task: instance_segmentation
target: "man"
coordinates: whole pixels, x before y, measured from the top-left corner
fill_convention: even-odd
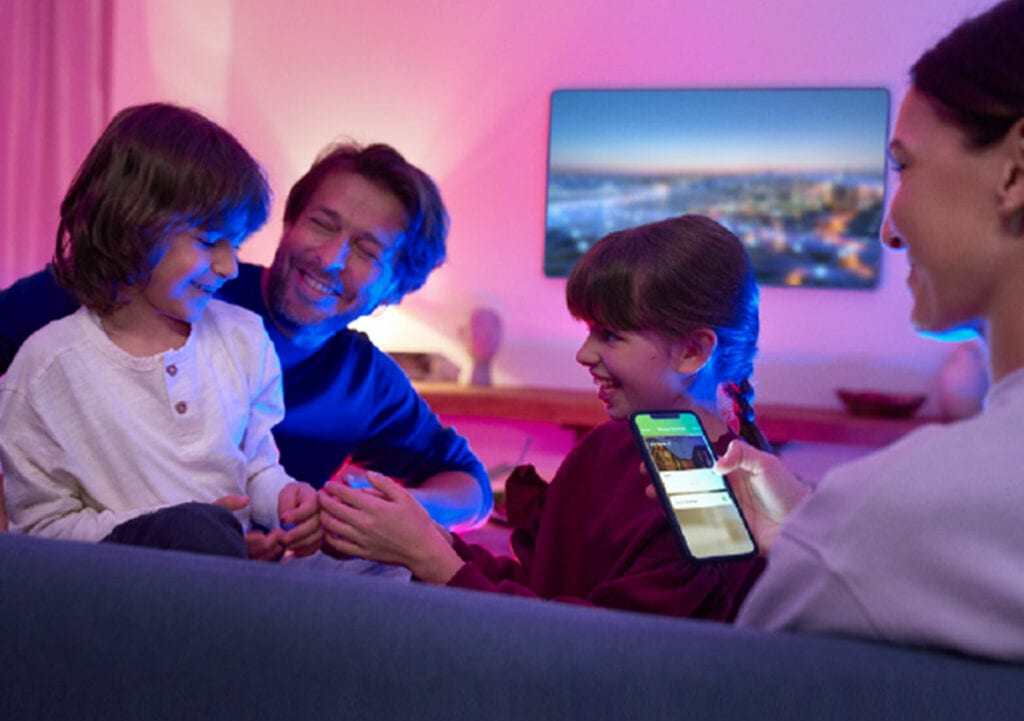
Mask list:
[[[281,240],[270,268],[240,263],[238,277],[221,288],[219,298],[260,313],[282,363],[286,417],[273,431],[288,474],[319,488],[347,462],[402,480],[436,521],[446,526],[471,523],[486,517],[493,500],[486,472],[463,438],[441,424],[395,362],[361,333],[348,328],[349,323],[382,305],[397,304],[406,293],[418,289],[444,258],[449,219],[437,189],[429,177],[388,145],[338,145],[327,148],[293,187],[287,199]],[[22,341],[42,325],[74,311],[76,304],[47,269],[21,280],[0,293],[0,373],[4,372]],[[262,548],[250,538],[250,550],[255,557],[270,554],[274,548]]]

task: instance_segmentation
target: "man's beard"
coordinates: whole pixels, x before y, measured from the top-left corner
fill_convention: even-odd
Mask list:
[[[282,272],[277,269],[281,267],[275,260],[275,264],[271,267],[268,282],[268,309],[274,322],[288,338],[302,345],[321,343],[331,336],[344,329],[361,314],[350,308],[338,314],[325,316],[311,322],[308,313],[303,312],[307,307],[299,301],[291,302],[288,297],[289,284]],[[304,307],[295,308],[296,304]]]

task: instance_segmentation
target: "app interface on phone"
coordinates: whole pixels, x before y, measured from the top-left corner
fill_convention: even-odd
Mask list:
[[[713,471],[714,456],[695,415],[683,414],[671,417],[636,416],[635,423],[644,441],[650,459],[656,468],[674,514],[691,553],[697,558],[745,554],[755,549],[722,476]]]

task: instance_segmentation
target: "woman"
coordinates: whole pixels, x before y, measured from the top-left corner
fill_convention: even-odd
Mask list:
[[[737,622],[762,628],[863,635],[1017,661],[1024,660],[1024,526],[1019,515],[1024,503],[1024,480],[1018,467],[1019,426],[1024,418],[1024,155],[1024,0],[1007,0],[963,24],[927,52],[911,67],[912,86],[900,107],[889,151],[900,180],[883,227],[883,243],[909,253],[913,327],[928,335],[976,333],[989,344],[991,385],[982,414],[959,423],[921,428],[882,452],[833,470],[784,523],[771,548],[766,571],[744,603]],[[758,500],[745,510],[779,521],[804,492],[777,460],[735,443],[718,466],[725,472],[740,468],[750,471],[750,495]]]

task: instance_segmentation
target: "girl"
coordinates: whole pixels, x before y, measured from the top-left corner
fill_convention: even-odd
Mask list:
[[[236,247],[266,220],[269,204],[267,183],[258,165],[231,135],[196,112],[161,103],[123,109],[111,122],[84,161],[62,203],[54,262],[58,278],[83,305],[75,314],[42,328],[24,344],[0,384],[0,457],[5,473],[5,495],[12,530],[45,536],[90,541],[106,540],[245,556],[247,548],[233,510],[245,519],[276,529],[279,518],[297,526],[280,540],[300,554],[316,550],[320,536],[315,491],[290,479],[277,462],[277,450],[269,430],[283,416],[278,361],[258,316],[212,298],[222,284],[236,275]]]
[[[636,611],[729,620],[762,566],[759,560],[696,565],[683,554],[660,504],[645,494],[646,478],[640,471],[642,460],[625,419],[638,410],[691,409],[697,413],[720,453],[735,436],[717,407],[720,392],[737,408],[738,431],[754,444],[765,445],[753,421],[749,381],[758,333],[757,290],[748,258],[738,238],[706,217],[687,215],[607,235],[583,256],[567,281],[567,303],[573,316],[586,321],[590,333],[575,358],[590,371],[611,420],[588,434],[568,454],[549,486],[529,467],[519,467],[506,483],[507,506],[515,558],[498,558],[441,531],[402,489],[385,478],[370,476],[375,491],[360,491],[335,481],[321,491],[321,521],[326,530],[325,548],[407,566],[416,578],[432,583]]]

